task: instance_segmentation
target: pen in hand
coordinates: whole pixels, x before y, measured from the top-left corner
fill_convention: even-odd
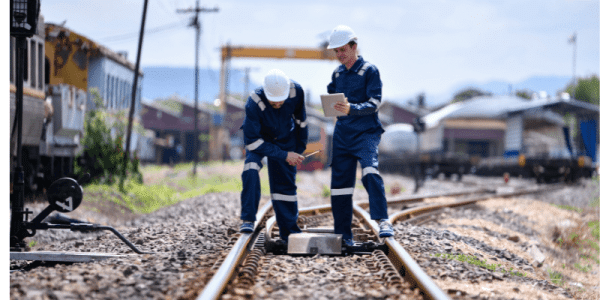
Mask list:
[[[306,158],[315,154],[319,153],[321,150],[318,150],[305,156],[305,158]]]

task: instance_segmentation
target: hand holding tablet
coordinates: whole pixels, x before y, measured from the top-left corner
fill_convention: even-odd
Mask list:
[[[343,102],[347,103],[347,101],[343,93],[337,93],[333,94],[321,95],[321,99],[325,117],[330,117],[345,116],[348,114],[335,109],[336,102]]]

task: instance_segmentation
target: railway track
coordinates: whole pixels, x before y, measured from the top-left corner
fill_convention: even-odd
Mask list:
[[[268,246],[279,237],[270,202],[262,207],[257,217],[256,229],[253,234],[242,234],[220,266],[218,270],[196,299],[243,299],[258,298],[263,299],[306,298],[320,289],[319,293],[323,294],[340,293],[337,298],[385,297],[392,299],[450,299],[450,295],[442,290],[394,238],[378,239],[378,225],[369,218],[367,201],[357,201],[354,205],[353,228],[355,239],[359,244],[373,243],[382,247],[369,253],[358,253],[354,255],[330,256],[301,256],[279,255]],[[481,188],[452,193],[446,193],[418,196],[389,198],[388,203],[391,221],[396,224],[400,222],[423,222],[439,213],[442,209],[470,205],[492,198],[507,197],[542,192],[561,187],[557,185],[550,187],[546,186],[543,190],[536,188],[502,192],[498,189]],[[325,232],[332,231],[333,221],[329,204],[301,209],[298,224],[306,231]]]

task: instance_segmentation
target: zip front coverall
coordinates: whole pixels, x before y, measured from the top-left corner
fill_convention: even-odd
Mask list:
[[[338,117],[334,130],[332,156],[331,202],[334,219],[334,229],[336,234],[342,234],[344,240],[352,238],[351,224],[352,220],[352,199],[356,178],[357,160],[362,166],[362,182],[369,195],[370,213],[372,220],[387,219],[387,203],[383,182],[378,170],[378,147],[383,129],[378,117],[378,111],[381,104],[381,96],[382,84],[378,69],[360,56],[349,70],[342,64],[334,71],[331,82],[327,87],[328,93],[344,93],[350,104],[350,110],[348,115]]]
[[[246,159],[242,175],[243,187],[241,195],[241,219],[247,221],[255,221],[261,195],[259,172],[262,167],[261,159],[266,156],[272,202],[280,232],[280,237],[286,241],[290,233],[297,233],[302,232],[297,225],[298,211],[295,180],[297,168],[286,163],[287,152],[303,153],[306,148],[308,132],[303,88],[296,82],[290,79],[290,95],[279,109],[274,109],[269,103],[262,87],[255,90],[248,99],[245,107],[246,115],[243,125],[244,139],[246,151]]]

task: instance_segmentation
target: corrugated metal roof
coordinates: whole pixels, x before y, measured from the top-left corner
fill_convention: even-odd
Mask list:
[[[505,119],[508,113],[519,109],[540,106],[539,101],[532,101],[515,96],[481,96],[460,102],[451,104],[439,110],[429,114],[423,118],[427,128],[436,127],[441,120],[452,118],[474,118]],[[543,103],[548,103],[545,99]]]
[[[590,117],[597,117],[600,108],[596,105],[587,102],[571,99],[551,98],[553,99],[541,99],[532,101],[528,101],[507,111],[507,114],[513,114],[536,109],[552,109],[564,113],[568,112],[573,113],[581,117],[583,116]]]

